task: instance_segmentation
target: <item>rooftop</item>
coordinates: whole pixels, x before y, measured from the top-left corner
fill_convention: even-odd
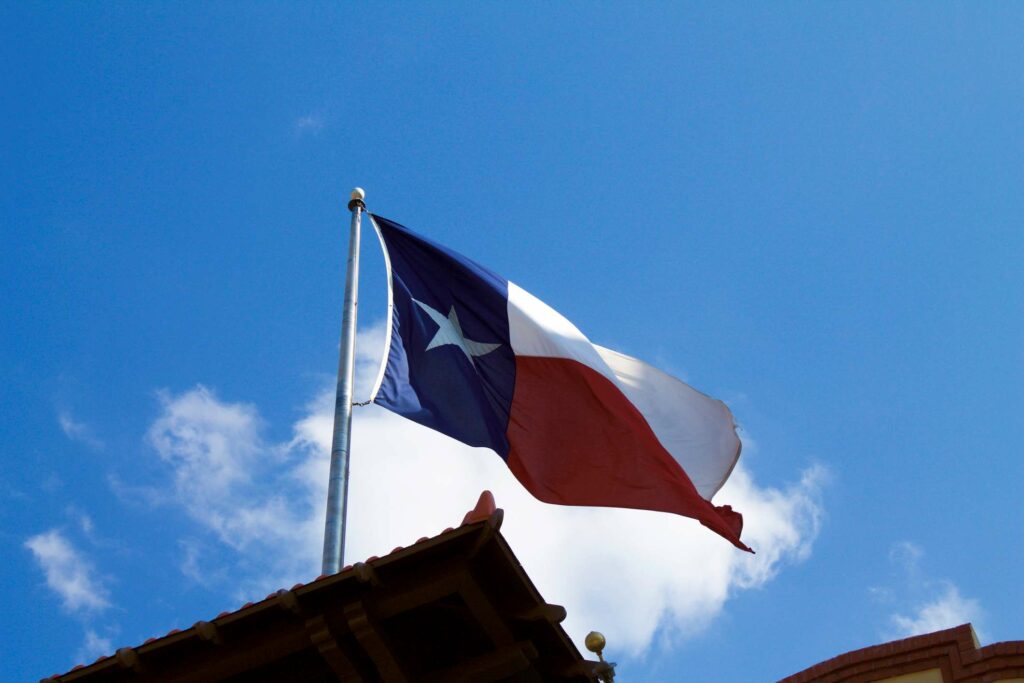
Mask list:
[[[559,681],[583,683],[596,680],[603,664],[584,660],[559,623],[567,616],[564,608],[545,602],[499,532],[504,512],[495,507],[493,496],[485,491],[460,526],[344,568],[341,572],[275,592],[260,601],[165,634],[43,680],[86,683],[141,681],[347,681]]]
[[[1019,680],[1024,678],[1024,641],[1003,642],[981,647],[971,624],[963,624],[956,627],[851,651],[820,663],[784,679],[779,683],[855,683],[896,679],[908,682],[911,675],[934,671],[933,678],[949,683],[989,683],[997,681]],[[922,681],[926,678],[914,678]]]

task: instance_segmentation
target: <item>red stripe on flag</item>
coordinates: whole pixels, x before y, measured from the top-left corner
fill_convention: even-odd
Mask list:
[[[507,462],[513,473],[536,498],[548,503],[584,506],[607,506],[662,511],[694,518],[744,550],[751,550],[739,540],[743,518],[728,506],[716,507],[701,497],[682,468],[657,439],[641,413],[610,380],[589,367],[574,360],[546,357],[516,356],[516,381],[507,434],[510,446]]]

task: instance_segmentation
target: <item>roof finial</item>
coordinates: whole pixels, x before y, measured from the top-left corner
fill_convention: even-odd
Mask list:
[[[585,645],[588,650],[598,656],[600,662],[594,669],[599,681],[610,683],[614,678],[614,671],[615,663],[605,661],[603,657],[603,650],[606,645],[606,640],[603,633],[592,631],[585,636]]]
[[[496,503],[493,494],[488,490],[484,490],[480,495],[475,507],[465,515],[462,524],[467,524],[479,521],[487,520],[496,510]]]

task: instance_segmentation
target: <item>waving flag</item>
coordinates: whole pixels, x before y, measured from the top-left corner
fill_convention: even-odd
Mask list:
[[[743,549],[750,550],[740,540],[742,517],[728,506],[715,506],[709,501],[727,479],[739,456],[740,445],[728,407],[641,361],[592,344],[571,322],[523,289],[458,254],[380,216],[371,216],[384,248],[390,275],[391,312],[388,348],[374,392],[375,403],[469,445],[490,448],[503,458],[518,480],[539,500],[555,504],[620,507],[670,512],[694,518]]]

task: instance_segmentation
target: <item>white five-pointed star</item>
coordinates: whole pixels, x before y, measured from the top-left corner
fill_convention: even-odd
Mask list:
[[[467,339],[463,334],[457,314],[453,304],[447,317],[423,302],[412,299],[438,326],[438,330],[426,348],[428,350],[450,344],[456,346],[462,350],[470,361],[474,364],[474,357],[483,356],[499,348],[502,344],[494,343],[483,343]]]

